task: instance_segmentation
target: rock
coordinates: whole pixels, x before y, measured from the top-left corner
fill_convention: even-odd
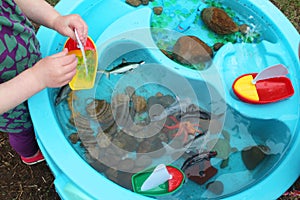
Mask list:
[[[164,107],[168,107],[172,105],[172,104],[176,102],[176,100],[173,96],[169,95],[164,95],[160,97],[158,97],[158,95],[155,96],[159,98],[160,98],[161,105]]]
[[[197,37],[195,36],[181,36],[176,42],[173,48],[173,56],[176,60],[182,64],[186,64],[190,65],[194,64],[198,64],[202,62],[208,61],[212,58],[213,54],[213,52],[211,48],[204,42]]]
[[[242,159],[245,165],[248,170],[252,170],[256,168],[265,158],[267,156],[267,152],[271,151],[270,150],[269,147],[263,145],[259,145],[257,146],[253,146],[247,147],[242,150]]]
[[[118,180],[117,178],[118,176],[118,171],[117,170],[112,168],[108,168],[104,173],[107,177],[109,179],[115,182],[119,181]]]
[[[163,49],[160,49],[162,53],[168,57],[169,59],[174,60],[174,58],[172,54],[173,53]]]
[[[143,167],[141,168],[147,167],[152,164],[152,158],[150,156],[146,155],[141,155],[140,157],[139,155],[135,161],[135,165],[138,167]]]
[[[109,167],[115,167],[117,166],[121,159],[120,157],[116,155],[109,154],[98,158],[100,161]]]
[[[149,140],[145,140],[143,141],[140,143],[139,143],[136,153],[139,154],[146,154],[150,152],[151,152],[151,142]]]
[[[221,195],[222,194],[224,190],[224,186],[222,182],[220,181],[214,181],[212,182],[211,182],[206,185],[206,189],[207,189],[213,193],[217,195]]]
[[[158,92],[154,95],[157,97],[162,97],[164,95],[160,92]]]
[[[222,160],[221,164],[220,165],[221,170],[222,169],[228,166],[229,162],[229,158]]]
[[[113,142],[114,145],[123,150],[127,152],[134,152],[136,150],[137,146],[137,142],[135,138],[136,137],[134,137],[130,135],[125,132],[121,131],[119,131],[114,137],[112,142]]]
[[[213,46],[213,50],[216,51],[217,51],[225,44],[221,43],[215,43]]]
[[[106,126],[109,127],[113,124],[114,121],[110,104],[105,101],[106,100],[93,99],[86,107],[86,111],[90,117],[94,119],[99,121],[102,124],[108,125]]]
[[[137,113],[140,113],[145,111],[147,107],[147,103],[145,98],[141,96],[136,96],[136,95],[132,97],[134,108]]]
[[[125,89],[125,93],[128,97],[132,98],[131,97],[135,95],[135,88],[131,86],[127,86]]]
[[[149,4],[149,0],[141,0],[141,3],[144,5],[148,5]]]
[[[163,7],[159,6],[155,7],[153,9],[154,14],[158,15],[162,15],[161,14],[163,10]]]
[[[119,162],[118,167],[117,169],[121,171],[130,172],[133,168],[135,163],[134,160],[130,159],[131,158],[127,158],[123,160],[122,160]]]
[[[89,119],[84,116],[83,116],[79,114],[80,115],[72,115],[70,119],[69,120],[70,123],[77,128],[77,130],[78,132],[78,128],[80,130],[87,130],[91,129],[90,127],[90,123]]]
[[[142,1],[140,0],[126,0],[126,3],[132,6],[137,7],[142,4]]]
[[[68,137],[72,144],[76,144],[80,139],[78,135],[78,133],[73,133],[68,136],[70,137]]]
[[[208,28],[215,32],[215,33],[223,35],[230,34],[238,31],[240,29],[239,28],[235,22],[231,19],[225,11],[219,8],[213,7],[209,7],[211,8],[205,8],[201,13],[201,17],[204,23],[205,24],[209,27]]]
[[[156,104],[158,104],[164,107],[165,108],[169,106],[176,101],[176,99],[170,95],[163,95],[160,93],[158,93],[154,96],[152,96],[148,98],[147,103],[147,107],[150,108],[152,108],[150,107]]]
[[[99,131],[96,137],[96,141],[100,148],[106,148],[110,146],[111,144],[111,138],[112,140],[111,136],[107,135],[103,132],[101,131],[103,130],[99,130]]]
[[[115,121],[119,127],[122,127],[123,129],[127,128],[132,125],[132,122],[130,112],[129,105],[124,103],[125,104],[119,104],[113,107],[112,112],[113,110],[113,114]]]
[[[220,121],[221,120],[213,119],[211,120],[210,121],[209,127],[209,131],[211,134],[215,134],[218,133],[222,131],[223,125]]]
[[[101,172],[101,173],[108,169],[108,167],[104,164],[101,162],[97,160],[96,160],[93,162],[89,163],[91,166],[99,172]],[[86,154],[87,157],[89,154]]]
[[[243,24],[239,26],[239,31],[243,34],[245,35],[249,33],[250,28],[247,24]]]
[[[132,190],[131,178],[132,174],[131,173],[127,173],[125,172],[119,171],[118,175],[117,179],[118,177],[118,181],[117,183],[125,188],[127,188],[127,189],[132,191],[133,189]]]

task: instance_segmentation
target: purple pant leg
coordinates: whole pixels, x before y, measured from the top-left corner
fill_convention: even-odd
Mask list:
[[[27,129],[20,133],[9,133],[9,140],[10,144],[12,147],[20,156],[27,157],[33,156],[38,150],[39,148],[37,142],[35,138],[35,134],[33,128]]]

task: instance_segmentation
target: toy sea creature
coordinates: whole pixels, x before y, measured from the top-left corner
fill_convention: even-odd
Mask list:
[[[61,102],[68,98],[69,93],[71,92],[71,88],[70,88],[69,84],[66,85],[60,88],[59,92],[58,93],[56,98],[55,99],[55,106],[59,105]]]
[[[75,54],[78,60],[78,63],[76,69],[76,73],[72,80],[71,80],[69,84],[72,90],[76,90],[89,89],[93,87],[95,81],[98,63],[98,59],[97,50],[96,46],[93,41],[89,36],[85,45],[84,48],[79,39],[78,38],[76,42],[72,38],[68,38],[65,44],[64,43],[64,48],[68,48],[69,54]],[[75,36],[77,34],[77,30],[76,32]]]
[[[196,110],[194,111],[188,111],[177,115],[176,118],[179,119],[195,118],[199,118],[205,120],[210,120],[211,118],[210,114],[206,112],[200,110]]]
[[[196,135],[197,132],[199,134],[197,135],[202,135],[205,133],[201,130],[201,126],[197,123],[198,124],[193,124],[189,121],[179,121],[173,116],[168,116],[170,120],[171,120],[176,124],[172,125],[168,125],[164,124],[164,127],[168,129],[166,130],[177,130],[175,134],[174,133],[174,137],[178,137],[183,135],[184,136],[183,141],[184,145],[187,141],[188,143],[188,135]]]
[[[189,29],[191,25],[192,25],[196,18],[201,12],[201,11],[204,6],[203,2],[202,4],[201,2],[200,4],[194,12],[188,17],[178,25],[175,29],[175,30],[179,32],[183,32]]]
[[[161,164],[157,166],[158,167],[147,169],[145,170],[137,173],[132,176],[132,184],[134,192],[148,196],[160,196],[168,194],[171,194],[179,190],[182,186],[185,180],[185,174],[179,169],[174,166]]]
[[[245,74],[237,78],[233,83],[232,88],[237,97],[243,101],[248,103],[257,104],[263,104],[275,102],[291,97],[295,93],[290,79],[285,76],[288,72],[285,66],[280,64],[273,66],[267,68],[258,74],[256,73]]]
[[[183,32],[189,29],[194,22],[198,14],[199,15],[201,11],[200,8],[200,6],[198,6],[198,8],[189,16],[183,21],[179,23],[177,27],[176,26],[175,30],[182,33]]]
[[[181,168],[189,179],[201,185],[205,183],[207,181],[217,173],[217,169],[212,166],[211,167],[210,159],[216,156],[218,152],[214,151],[210,151],[208,152],[203,152],[190,157],[183,164]]]
[[[126,73],[135,69],[141,65],[142,65],[146,62],[145,61],[133,62],[127,62],[127,60],[126,59],[122,59],[122,62],[118,65],[112,68],[112,69],[101,71],[98,70],[98,73],[104,73],[109,78],[111,74],[122,74]]]
[[[209,141],[208,141],[206,145],[209,150],[218,152],[217,153],[217,158],[221,158],[222,159],[221,166],[219,167],[223,168],[227,167],[229,160],[230,153],[238,151],[236,150],[238,149],[230,147],[230,136],[228,132],[224,131],[222,131],[222,136],[223,134],[224,138],[213,139]]]

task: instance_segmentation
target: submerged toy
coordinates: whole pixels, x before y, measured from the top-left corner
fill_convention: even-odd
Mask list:
[[[191,26],[194,22],[196,18],[201,12],[204,7],[206,7],[206,6],[202,1],[200,4],[193,13],[178,25],[175,29],[176,31],[181,32],[187,31]]]
[[[171,115],[167,117],[175,124],[171,125],[168,125],[164,124],[164,127],[169,131],[176,130],[176,131],[173,135],[173,137],[178,137],[183,136],[183,144],[185,144],[190,140],[188,140],[189,135],[191,135],[195,136],[196,134],[200,135],[204,135],[204,132],[198,122],[194,124],[189,121],[179,121],[175,118],[176,117]]]
[[[134,192],[148,196],[160,196],[173,193],[180,189],[184,182],[185,178],[185,174],[179,169],[173,166],[169,165],[160,164],[155,168],[151,168],[133,175],[132,178],[132,184]]]
[[[81,45],[80,40],[76,41],[70,38],[65,42],[64,48],[68,48],[69,54],[75,54],[78,60],[77,69],[75,76],[73,78],[69,84],[71,89],[74,90],[89,89],[93,87],[95,81],[98,64],[98,59],[97,50],[96,46],[93,41],[89,36],[86,43],[86,44],[83,48],[82,43]]]
[[[70,92],[72,91],[69,85],[69,84],[64,85],[66,86],[61,87],[55,99],[55,103],[54,101],[55,106],[59,105],[61,102],[68,98]]]
[[[294,90],[290,79],[286,77],[287,72],[288,74],[287,68],[280,64],[267,68],[258,74],[259,73],[253,73],[245,74],[237,78],[233,83],[232,88],[237,97],[243,101],[248,103],[257,104],[263,104],[270,103],[282,100],[290,97],[294,94]]]
[[[127,60],[123,58],[121,63],[120,64],[116,66],[111,69],[102,71],[97,71],[97,73],[104,73],[109,78],[111,74],[124,74],[133,70],[137,68],[141,65],[145,64],[145,61],[133,62],[127,62]]]
[[[209,151],[211,152],[205,152],[199,153],[187,159],[183,164],[181,168],[189,179],[201,185],[208,181],[211,178],[217,173],[217,169],[211,165],[210,160],[212,158],[216,156],[218,152],[214,151]]]

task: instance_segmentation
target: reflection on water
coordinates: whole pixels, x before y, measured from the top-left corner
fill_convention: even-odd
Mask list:
[[[119,66],[123,59],[132,62],[144,61],[145,63],[134,70],[120,74],[114,74],[108,77],[98,72],[95,86],[92,90],[72,91],[66,100],[56,106],[56,112],[63,131],[65,135],[79,155],[96,170],[112,181],[132,191],[131,176],[143,170],[162,164],[171,164],[183,170],[187,178],[182,188],[172,196],[160,197],[158,199],[195,199],[220,198],[232,195],[254,185],[274,170],[286,153],[288,145],[291,139],[291,132],[285,123],[276,119],[267,119],[251,118],[244,116],[228,105],[212,107],[221,98],[214,98],[215,91],[202,80],[186,80],[182,74],[178,74],[159,64],[148,51],[139,46],[123,41],[123,46],[119,44],[108,47],[99,60],[99,69],[104,70]],[[222,7],[239,25],[247,21],[244,32],[223,36],[212,34],[197,18],[185,34],[195,33],[210,46],[220,42],[241,43],[234,46],[242,48],[235,52],[234,58],[224,57],[224,63],[230,63],[230,73],[235,73],[240,65],[231,65],[243,58],[242,63],[247,61],[249,52],[259,49],[252,47],[259,46],[262,39],[274,42],[272,33],[260,35],[264,31],[253,12],[246,16],[239,15],[229,8],[223,6],[220,2],[206,1],[210,6]],[[200,1],[169,1],[175,3],[163,2],[165,9],[162,16],[152,16],[152,35],[158,47],[166,56],[170,56],[174,45],[181,34],[176,34],[165,29],[174,27],[196,9],[192,6]],[[185,2],[186,9],[179,9],[175,14],[175,7]],[[202,63],[195,69],[207,69],[207,63]],[[218,108],[224,108],[217,113],[213,112]],[[226,76],[229,81],[235,77]],[[259,58],[261,53],[255,53]]]
[[[172,199],[193,199],[223,197],[244,189],[256,183],[274,169],[285,151],[290,140],[290,131],[283,122],[276,120],[264,120],[248,118],[240,114],[235,110],[228,107],[225,113],[216,115],[201,108],[194,102],[201,102],[201,98],[195,101],[194,96],[184,96],[178,91],[150,81],[143,85],[138,85],[140,74],[135,71],[121,76],[116,76],[108,78],[104,76],[100,77],[95,88],[91,90],[74,91],[70,93],[68,99],[60,103],[56,108],[57,115],[65,135],[79,155],[95,169],[116,183],[131,190],[131,176],[144,169],[155,166],[161,163],[170,164],[181,168],[186,160],[193,158],[192,164],[183,168],[188,178],[180,191],[173,195]],[[209,155],[210,151],[217,153],[210,156],[200,159],[202,155]],[[198,176],[192,175],[196,171]]]

